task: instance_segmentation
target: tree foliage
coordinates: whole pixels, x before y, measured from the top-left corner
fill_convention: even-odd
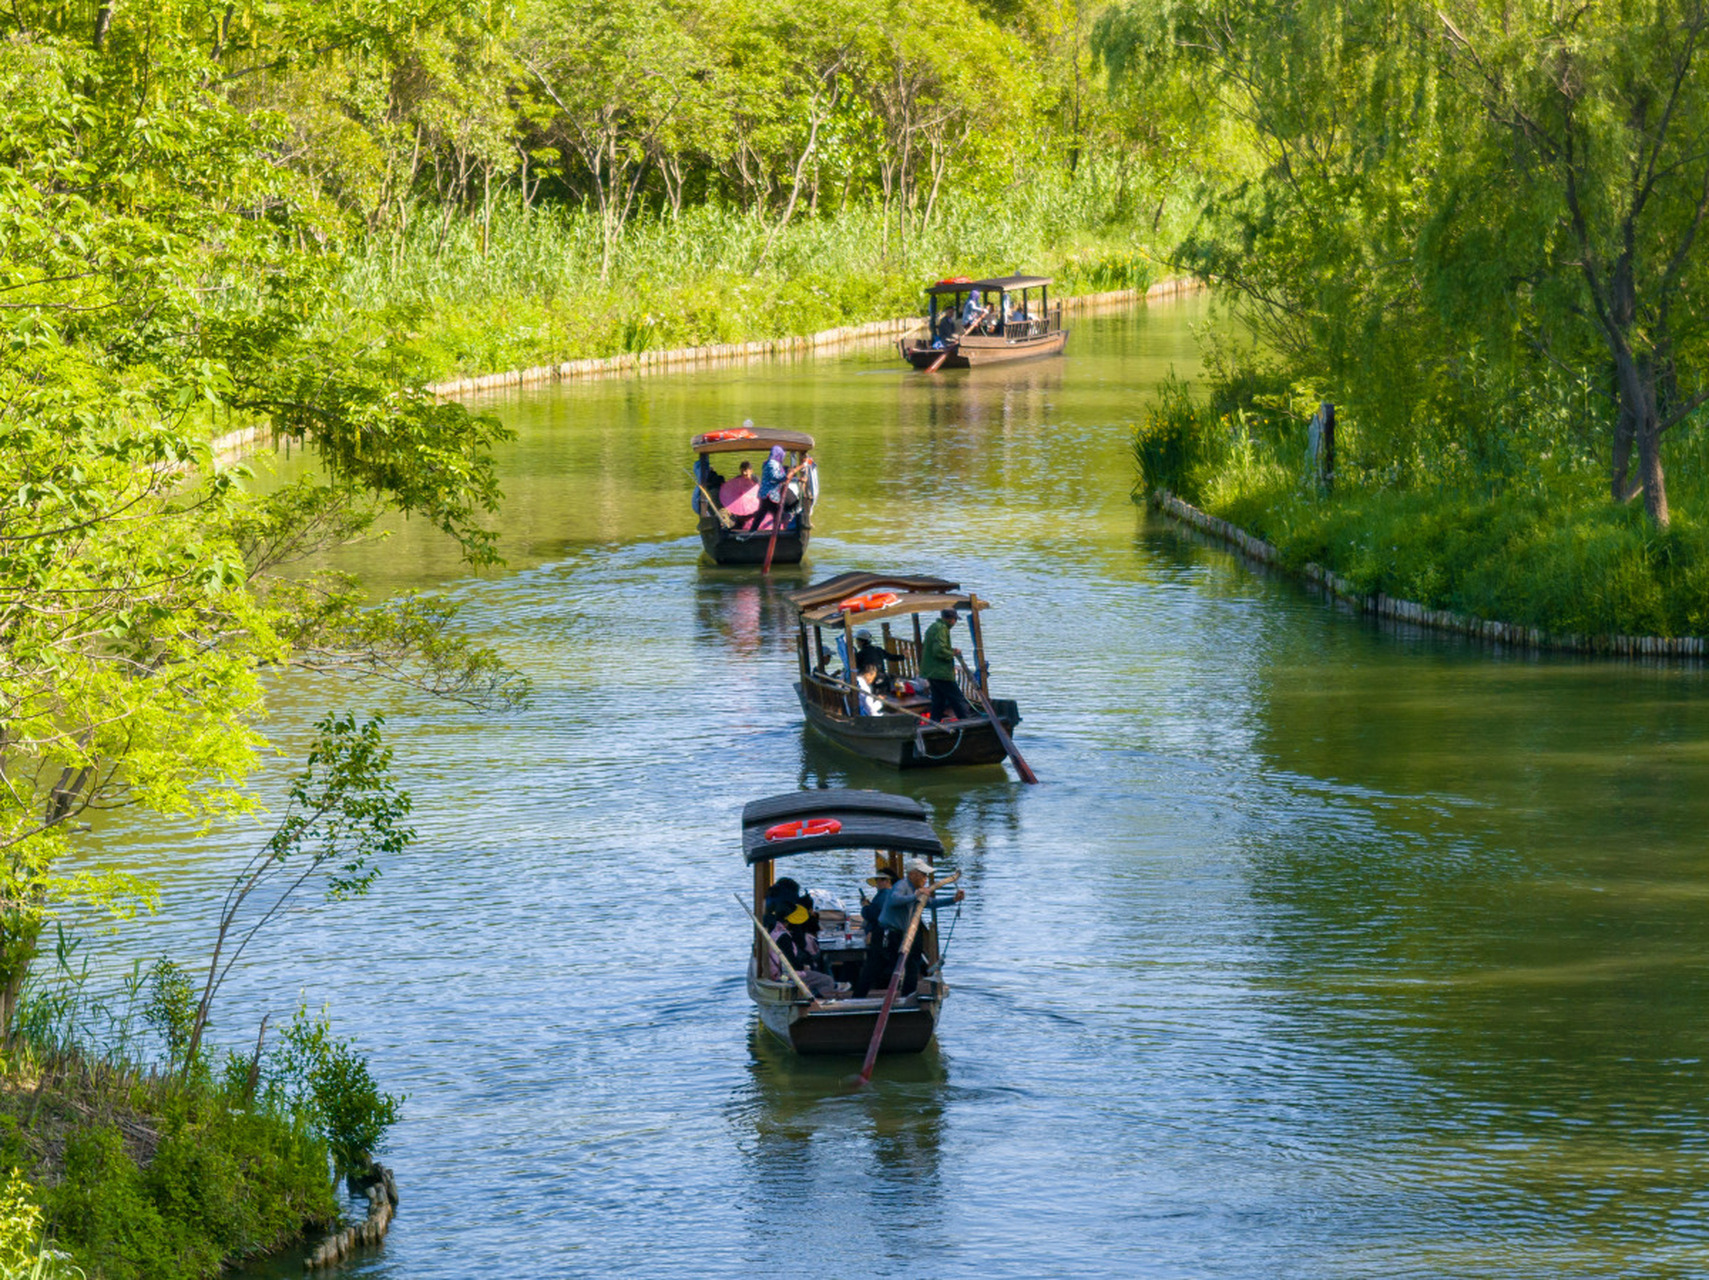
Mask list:
[[[1203,215],[1179,251],[1181,262],[1240,291],[1261,339],[1342,406],[1354,466],[1373,484],[1404,485],[1456,476],[1503,485],[1596,455],[1617,501],[1641,491],[1654,524],[1669,520],[1660,440],[1702,404],[1704,263],[1695,241],[1709,202],[1709,109],[1701,63],[1706,11],[1693,0],[1644,0],[1644,4],[1462,3],[1446,6],[1390,0],[1188,0],[1180,4],[1120,4],[1102,18],[1095,41],[1121,81],[1194,93],[1206,118],[1194,160]],[[1632,449],[1639,453],[1637,483],[1627,481]]]
[[[45,915],[67,897],[118,905],[148,891],[134,876],[60,873],[85,819],[122,805],[205,818],[250,804],[241,782],[256,760],[264,668],[290,663],[364,673],[502,703],[523,693],[511,672],[454,634],[449,606],[420,600],[367,612],[348,580],[295,567],[393,509],[425,517],[459,542],[473,565],[496,559],[486,519],[497,507],[491,451],[504,429],[421,390],[404,316],[375,316],[357,331],[320,324],[349,221],[305,173],[288,163],[290,124],[280,112],[243,102],[233,88],[302,56],[363,55],[400,38],[405,17],[382,5],[211,7],[163,0],[149,5],[17,4],[1,20],[13,28],[0,44],[0,452],[0,982],[0,1027],[7,1026]],[[207,441],[225,425],[258,422],[318,453],[323,474],[273,494],[254,493],[243,469],[217,465]]]

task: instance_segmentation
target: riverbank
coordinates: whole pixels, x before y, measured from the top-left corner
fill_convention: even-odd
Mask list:
[[[1275,545],[1226,520],[1213,516],[1163,489],[1151,494],[1151,502],[1167,515],[1228,544],[1253,562],[1293,573],[1365,613],[1429,628],[1456,633],[1500,645],[1525,649],[1630,656],[1701,659],[1709,654],[1709,642],[1700,636],[1558,633],[1542,627],[1517,624],[1398,598],[1379,590],[1365,590],[1353,581],[1313,561],[1300,562]]]
[[[338,1220],[325,1143],[301,1118],[248,1097],[242,1080],[189,1079],[72,1052],[39,1055],[13,1049],[0,1064],[0,1161],[27,1180],[26,1213],[14,1217],[4,1247],[34,1253],[44,1231],[51,1250],[63,1255],[45,1274],[83,1274],[103,1280],[190,1280],[215,1274],[232,1262],[276,1250]]]
[[[665,372],[690,367],[714,367],[782,356],[803,356],[848,345],[901,336],[923,325],[918,314],[836,327],[798,336],[780,336],[762,340],[627,353],[485,374],[432,384],[426,389],[436,395],[448,397],[508,387],[580,378]],[[1061,297],[1065,314],[1084,314],[1173,297],[1205,287],[1199,282],[1177,277],[1140,287]]]
[[[1696,657],[1709,630],[1709,481],[1690,435],[1671,460],[1672,523],[1657,530],[1639,503],[1613,504],[1595,452],[1577,447],[1532,454],[1517,447],[1498,460],[1443,454],[1434,469],[1382,465],[1355,421],[1338,423],[1334,488],[1313,481],[1322,465],[1308,450],[1308,422],[1318,405],[1313,394],[1272,370],[1224,368],[1213,373],[1203,391],[1167,379],[1131,438],[1138,496],[1164,492],[1192,506],[1212,523],[1205,528],[1261,561],[1331,586],[1332,592],[1372,613],[1527,647],[1594,653],[1649,653]]]

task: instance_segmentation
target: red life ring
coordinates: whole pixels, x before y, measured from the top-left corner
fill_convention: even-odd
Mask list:
[[[880,592],[861,596],[851,597],[839,603],[837,608],[840,613],[857,613],[886,608],[899,602],[900,597],[894,593]]]
[[[755,435],[754,431],[744,428],[736,428],[717,431],[705,434],[701,439],[706,442],[732,440],[739,439],[752,439]]]
[[[964,276],[956,276],[943,279],[938,282],[939,285],[949,285],[968,284],[972,283],[972,278]]]
[[[843,829],[840,820],[833,818],[816,818],[807,820],[778,824],[773,826],[766,831],[765,840],[772,841],[837,834]]]

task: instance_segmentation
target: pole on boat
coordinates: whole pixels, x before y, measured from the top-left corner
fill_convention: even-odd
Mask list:
[[[992,703],[978,679],[968,667],[963,657],[957,653],[956,661],[968,678],[971,687],[999,741],[1025,783],[1036,784],[1039,780],[1018,749],[997,714]]]
[[[731,528],[732,520],[724,510],[718,505],[709,492],[699,481],[691,469],[685,468],[694,480],[695,487],[706,500],[709,508],[716,516],[724,528]]]
[[[818,1008],[818,1000],[770,935],[765,929],[761,921],[742,900],[739,894],[732,895],[748,916],[772,955],[800,991],[810,1001],[810,1010]]]
[[[891,1011],[903,977],[908,957],[926,905],[939,888],[953,883],[961,877],[957,872],[943,880],[930,882],[919,890],[910,922],[902,940],[892,975],[859,1076],[858,1083],[863,1086],[870,1081]]]
[[[779,492],[778,509],[774,516],[774,524],[762,567],[762,574],[769,574],[778,536],[782,526],[790,484],[797,473],[803,471],[811,459],[807,455],[802,462],[787,472]],[[804,507],[804,504],[798,504],[798,510]],[[804,498],[806,487],[804,483],[803,492]]]

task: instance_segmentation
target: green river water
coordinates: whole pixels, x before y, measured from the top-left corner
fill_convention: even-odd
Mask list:
[[[513,716],[384,703],[421,838],[362,903],[307,907],[250,951],[224,997],[215,1038],[249,1044],[261,1012],[288,1015],[301,991],[366,1048],[382,1085],[410,1096],[390,1149],[403,1200],[388,1242],[346,1270],[391,1280],[542,1276],[1105,1277],[1678,1276],[1709,1273],[1704,990],[1709,980],[1709,688],[1700,669],[1516,655],[1353,616],[1146,513],[1129,500],[1128,430],[1169,368],[1192,373],[1202,300],[1078,322],[1066,358],[975,374],[907,374],[889,349],[667,376],[548,387],[484,402],[520,432],[503,456],[507,571],[474,581],[418,526],[349,559],[377,588],[448,586],[475,629],[535,679],[535,705]],[[747,887],[736,815],[749,798],[820,784],[888,787],[927,803],[969,891],[947,954],[953,992],[933,1051],[881,1064],[873,1088],[850,1090],[851,1063],[799,1061],[757,1032],[741,979],[751,930],[730,895]],[[1024,788],[1007,768],[898,774],[859,763],[802,731],[783,589],[836,571],[878,567],[947,574],[984,596],[994,689],[1021,702],[1020,744],[1044,783]],[[825,490],[808,567],[773,578],[703,566],[687,498],[688,435],[744,419],[814,432]],[[131,943],[141,955],[201,946],[230,866],[258,837],[231,831],[198,846],[157,828],[123,837],[166,880],[163,913]],[[281,690],[273,731],[289,747],[328,706],[368,708],[345,689],[296,682]],[[850,891],[853,866],[829,866],[821,882]]]

